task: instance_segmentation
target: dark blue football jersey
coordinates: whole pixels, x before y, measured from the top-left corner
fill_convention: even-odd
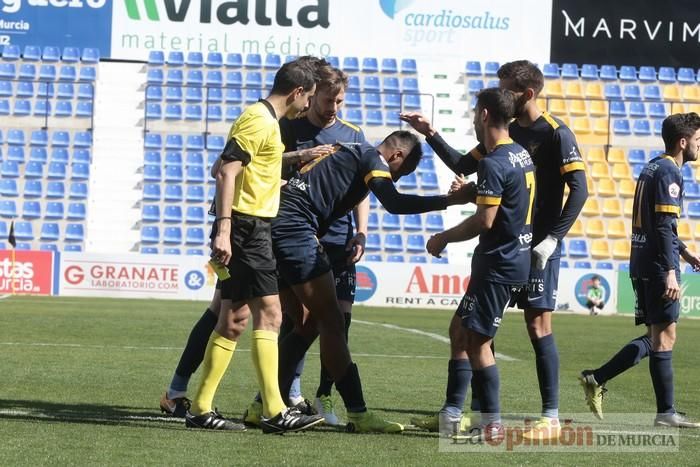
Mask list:
[[[535,166],[527,150],[509,138],[498,142],[495,150],[479,160],[477,170],[477,205],[499,206],[496,217],[491,229],[479,236],[479,243],[474,252],[472,260],[472,275],[491,281],[507,284],[527,284],[530,267],[530,250],[532,239],[531,225],[536,188]]]
[[[377,176],[391,180],[389,166],[377,150],[365,141],[359,144],[339,144],[336,151],[329,155],[320,157],[303,166],[288,182],[282,189],[279,213],[272,228],[284,228],[285,224],[302,222],[311,224],[320,235],[324,235],[332,223],[344,216],[369,194],[368,182]]]
[[[680,272],[680,244],[677,232],[677,219],[680,215],[683,201],[683,180],[681,172],[674,159],[667,155],[663,155],[650,161],[641,172],[636,187],[633,207],[630,270],[630,276],[641,278],[657,277],[669,269],[671,265],[663,264],[660,252],[660,240],[657,227],[657,217],[661,215],[670,215],[674,217],[672,224],[673,239],[672,266],[676,272]]]
[[[280,121],[281,135],[286,151],[292,151],[304,149],[326,144],[347,143],[352,144],[365,142],[364,134],[360,128],[341,119],[337,119],[330,127],[320,128],[312,124],[307,117],[291,120],[284,118]],[[350,212],[333,223],[321,241],[327,244],[345,246],[354,233],[351,213]]]

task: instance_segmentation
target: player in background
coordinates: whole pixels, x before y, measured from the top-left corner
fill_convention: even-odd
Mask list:
[[[450,324],[450,343],[453,356],[449,363],[446,401],[440,413],[440,432],[444,434],[458,434],[463,407],[471,373],[474,391],[481,404],[481,424],[469,434],[478,441],[497,439],[503,436],[499,400],[499,375],[491,344],[513,294],[526,287],[530,265],[531,221],[536,189],[534,166],[528,152],[509,137],[508,126],[515,110],[515,96],[509,91],[490,87],[478,93],[474,119],[474,129],[478,140],[485,149],[485,155],[477,162],[476,213],[456,226],[433,236],[427,242],[426,250],[438,258],[448,243],[467,241],[478,236],[479,242],[472,257],[471,276],[467,290]]]
[[[633,208],[630,265],[630,277],[636,298],[635,313],[635,325],[646,324],[647,332],[626,345],[604,365],[594,370],[584,370],[580,376],[589,408],[599,419],[603,419],[602,398],[605,391],[604,384],[649,356],[649,368],[657,406],[654,425],[687,428],[700,428],[700,423],[692,422],[674,407],[674,378],[672,364],[672,353],[676,338],[676,328],[680,313],[680,256],[696,270],[700,270],[700,258],[689,250],[678,237],[677,224],[683,205],[683,178],[680,170],[684,163],[696,161],[700,152],[700,117],[695,113],[671,115],[664,120],[662,127],[665,154],[651,160],[642,171],[636,186]]]
[[[393,181],[416,170],[421,157],[420,145],[416,136],[406,131],[396,131],[389,135],[376,149],[366,143],[355,145],[340,144],[332,155],[319,158],[303,167],[283,188],[279,213],[273,222],[273,245],[280,275],[284,283],[288,285],[299,303],[284,302],[283,307],[287,312],[295,314],[295,330],[280,341],[280,365],[279,380],[281,393],[287,394],[292,383],[297,365],[315,339],[320,335],[320,350],[322,362],[330,374],[344,402],[348,416],[348,429],[352,431],[394,433],[403,431],[403,425],[383,420],[367,409],[357,366],[352,361],[345,336],[344,316],[338,304],[330,260],[317,239],[325,233],[330,225],[364,199],[371,190],[388,211],[397,214],[412,214],[444,209],[449,205],[465,203],[467,199],[463,190],[444,196],[417,196],[398,193]],[[308,311],[308,316],[302,321],[302,304]],[[284,294],[290,300],[294,297]]]
[[[588,195],[584,164],[574,134],[561,120],[539,109],[536,100],[544,85],[544,78],[537,66],[525,59],[503,64],[498,72],[499,86],[516,93],[516,119],[510,124],[509,132],[512,139],[528,150],[535,165],[538,188],[533,221],[533,256],[527,293],[523,293],[517,305],[523,309],[526,326],[535,354],[538,379],[542,403],[542,416],[524,436],[529,439],[556,439],[560,433],[558,417],[559,393],[559,356],[552,330],[552,315],[556,302],[561,251],[561,242],[575,221],[584,205]],[[447,166],[457,175],[474,173],[485,149],[481,144],[464,155],[449,146],[425,118],[417,113],[404,113],[399,117],[425,136],[427,141]],[[435,430],[436,417],[427,417],[425,427]],[[564,204],[564,185],[569,186],[569,195]]]
[[[323,66],[319,71],[319,81],[309,109],[302,117],[295,119],[281,119],[280,124],[282,139],[285,145],[285,158],[291,162],[295,155],[315,147],[326,152],[331,150],[333,143],[361,143],[366,140],[360,128],[341,119],[337,115],[344,102],[348,81],[347,75],[339,69]],[[369,198],[365,199],[353,209],[357,230],[356,235],[351,212],[341,217],[330,226],[320,242],[331,262],[336,285],[336,293],[345,321],[345,336],[347,341],[351,320],[351,315],[355,292],[355,264],[362,258],[366,241]],[[297,367],[295,377],[289,393],[289,404],[298,408],[305,413],[320,413],[328,425],[341,425],[335,413],[331,394],[333,380],[322,364],[319,384],[312,408],[302,395],[300,378],[306,359],[302,359]],[[244,423],[252,425],[259,424],[262,402],[259,394],[244,415]],[[280,340],[293,329],[294,323],[288,313],[284,313],[280,334]],[[302,164],[289,165],[289,178]]]
[[[232,126],[227,144],[222,154],[216,178],[216,234],[212,243],[212,258],[227,266],[231,277],[221,282],[221,307],[217,324],[206,347],[203,362],[203,373],[197,393],[185,418],[187,427],[215,430],[242,430],[243,426],[225,419],[212,408],[214,394],[232,358],[237,339],[244,329],[239,325],[253,314],[252,357],[264,403],[262,427],[264,433],[277,433],[302,430],[321,422],[322,417],[305,415],[293,408],[288,408],[279,393],[277,340],[281,315],[271,237],[271,219],[276,216],[279,206],[280,177],[284,147],[281,139],[278,121],[283,116],[294,117],[307,108],[309,100],[314,93],[318,70],[313,63],[296,61],[283,65],[275,76],[273,87],[268,97],[248,107]]]

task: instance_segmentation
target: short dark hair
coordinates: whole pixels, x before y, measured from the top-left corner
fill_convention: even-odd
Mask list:
[[[591,278],[591,282],[592,281],[600,280],[601,278],[601,277],[597,275],[593,275]]]
[[[487,88],[480,91],[476,97],[476,105],[477,109],[486,109],[492,124],[502,128],[507,127],[514,116],[515,112],[515,95],[510,91],[498,88]]]
[[[537,96],[542,90],[544,86],[544,77],[540,69],[533,63],[527,60],[519,60],[503,64],[498,70],[497,75],[499,79],[508,79],[512,80],[518,92],[524,92],[528,88],[532,88]]]
[[[401,166],[403,174],[408,174],[415,171],[422,157],[422,149],[420,141],[414,133],[404,130],[396,130],[387,136],[384,140],[382,144],[394,148],[400,148],[407,154]]]
[[[683,138],[690,138],[700,127],[700,116],[694,112],[689,113],[682,113],[670,115],[663,121],[662,128],[662,138],[664,142],[666,152],[670,153],[674,148],[677,142]]]
[[[271,94],[282,95],[286,95],[292,92],[295,88],[302,87],[306,93],[313,88],[318,78],[318,62],[303,58],[301,58],[284,64],[277,72],[275,76]]]
[[[347,89],[349,82],[348,75],[341,70],[337,68],[329,66],[324,66],[319,68],[319,80],[317,84],[317,88],[327,90],[334,94],[336,94],[343,90]]]

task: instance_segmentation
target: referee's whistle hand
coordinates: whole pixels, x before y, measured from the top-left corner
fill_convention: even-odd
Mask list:
[[[232,257],[232,251],[230,241],[230,237],[223,235],[217,235],[214,239],[212,246],[212,258],[218,261],[223,265],[228,265],[228,264]]]

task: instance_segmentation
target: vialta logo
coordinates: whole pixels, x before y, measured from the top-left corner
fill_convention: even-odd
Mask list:
[[[250,22],[249,10],[254,9],[254,21],[259,25],[267,26],[272,24],[273,18],[267,15],[266,7],[268,0],[255,0],[254,6],[252,0],[225,1],[215,0],[202,0],[198,2],[187,0],[124,0],[127,14],[131,20],[140,20],[161,21],[163,10],[168,20],[174,22],[184,22],[189,15],[195,13],[199,4],[199,23],[211,23],[214,16],[221,24],[228,25],[238,23],[245,25]],[[306,28],[313,28],[319,26],[327,29],[329,25],[329,0],[317,0],[315,4],[304,6],[297,11],[297,21],[299,26]],[[277,0],[274,20],[278,26],[292,26],[293,22],[287,11],[287,0]]]

